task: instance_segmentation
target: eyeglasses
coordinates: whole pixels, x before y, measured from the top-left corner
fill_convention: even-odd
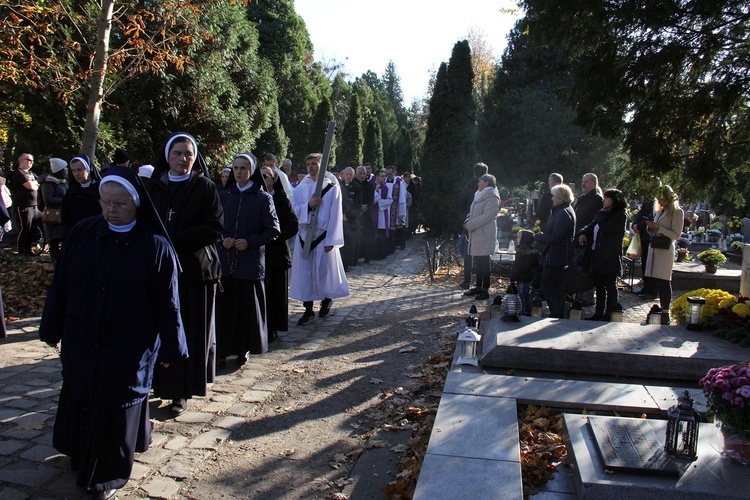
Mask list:
[[[25,157],[27,158],[21,158],[21,160],[30,161],[28,162],[32,162],[35,160],[32,158]]]
[[[271,174],[263,174],[263,178],[268,179],[273,179],[273,175]]]
[[[112,212],[121,211],[127,208],[128,206],[127,204],[115,202],[111,202],[103,200],[98,200],[103,210],[109,209]]]

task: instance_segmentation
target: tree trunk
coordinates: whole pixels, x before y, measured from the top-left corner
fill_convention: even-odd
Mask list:
[[[110,33],[115,0],[101,0],[101,10],[98,22],[97,44],[95,50],[90,87],[88,93],[88,103],[85,124],[82,139],[82,152],[90,157],[94,158],[97,142],[99,121],[104,94],[104,81],[107,68]]]

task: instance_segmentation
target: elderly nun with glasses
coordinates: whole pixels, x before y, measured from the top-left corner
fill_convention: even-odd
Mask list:
[[[117,166],[109,168],[99,185],[102,214],[84,219],[71,229],[61,250],[53,281],[49,289],[39,331],[41,340],[54,347],[60,343],[63,381],[53,433],[53,447],[71,458],[71,468],[77,471],[77,484],[99,499],[109,499],[126,484],[132,472],[134,453],[148,450],[151,430],[148,397],[157,360],[166,365],[184,360],[188,354],[180,313],[180,304],[177,287],[178,263],[173,249],[135,174],[127,168]]]

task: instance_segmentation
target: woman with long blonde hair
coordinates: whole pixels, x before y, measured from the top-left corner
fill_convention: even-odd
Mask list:
[[[682,235],[684,212],[679,204],[677,195],[669,185],[662,185],[657,188],[655,193],[656,205],[656,211],[653,221],[646,219],[645,224],[651,237],[651,244],[648,250],[648,258],[644,276],[653,278],[656,285],[662,312],[662,324],[669,324],[669,310],[672,293],[671,281],[676,241]],[[654,243],[654,236],[667,236],[671,240],[666,248],[655,248]]]

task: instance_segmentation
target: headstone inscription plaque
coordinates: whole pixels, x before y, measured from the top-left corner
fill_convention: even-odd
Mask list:
[[[596,445],[606,469],[613,471],[648,474],[663,475],[678,477],[689,467],[689,462],[685,462],[675,459],[666,454],[663,447],[665,436],[655,433],[647,419],[588,416],[588,424],[592,431]]]

